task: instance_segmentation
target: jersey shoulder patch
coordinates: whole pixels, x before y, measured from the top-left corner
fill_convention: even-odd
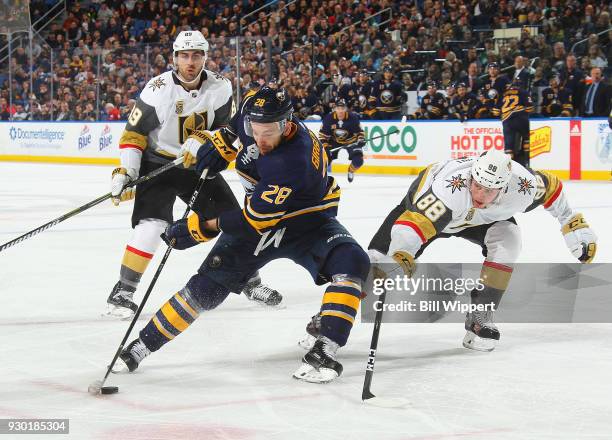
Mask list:
[[[155,107],[159,104],[164,102],[166,97],[171,94],[174,83],[172,77],[172,72],[168,71],[149,80],[142,91],[140,97],[145,103]]]
[[[457,160],[451,160],[441,164],[435,174],[432,184],[432,191],[451,211],[455,211],[464,209],[470,199],[470,191],[469,189],[470,175],[473,159],[461,159]]]

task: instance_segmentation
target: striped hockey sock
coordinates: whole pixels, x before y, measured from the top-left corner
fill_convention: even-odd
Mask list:
[[[328,286],[323,297],[321,309],[321,335],[327,337],[341,346],[345,345],[351,330],[360,303],[361,287],[359,283],[346,279],[334,282]]]

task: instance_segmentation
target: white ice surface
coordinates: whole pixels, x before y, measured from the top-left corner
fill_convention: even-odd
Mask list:
[[[318,310],[323,290],[314,285],[305,271],[287,260],[272,263],[261,271],[266,281],[285,295],[286,310],[264,310],[233,294],[217,310],[206,313],[182,335],[144,361],[136,374],[111,377],[107,384],[120,386],[119,395],[92,397],[87,392],[88,383],[101,378],[129,323],[100,319],[108,293],[116,281],[125,244],[131,233],[129,226],[131,204],[115,208],[109,202],[81,214],[0,254],[0,418],[70,418],[70,438],[91,439],[464,439],[612,439],[612,325],[559,324],[501,325],[502,339],[494,353],[476,353],[460,348],[464,332],[462,324],[383,324],[372,390],[378,395],[409,397],[411,404],[402,410],[365,406],[360,399],[372,325],[356,323],[347,346],[339,354],[345,370],[339,381],[326,385],[304,384],[290,378],[303,353],[297,345],[309,317]],[[0,167],[0,244],[107,192],[110,168],[4,163]],[[358,176],[351,186],[340,176],[343,192],[339,218],[364,247],[387,213],[403,196],[412,178]],[[597,262],[612,262],[611,232],[612,188],[609,183],[568,182],[564,186],[572,205],[582,212],[599,237]],[[540,208],[533,213],[516,216],[525,238],[520,262],[572,262],[555,220]],[[147,318],[188,280],[212,245],[203,245],[190,250],[173,252],[145,309]],[[481,262],[480,249],[464,241],[452,239],[434,242],[420,261],[431,262]],[[163,252],[159,252],[138,289],[143,294]],[[234,173],[225,174],[240,199],[242,193]],[[177,203],[175,216],[181,216],[185,206]],[[135,330],[145,325],[147,319],[140,319]]]

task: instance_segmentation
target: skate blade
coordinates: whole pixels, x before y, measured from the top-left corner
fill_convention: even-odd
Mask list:
[[[304,363],[293,373],[293,377],[296,379],[311,383],[328,383],[332,381],[338,377],[337,371],[327,368],[321,368],[318,370],[312,366]]]
[[[467,348],[472,350],[484,352],[490,352],[494,350],[497,344],[497,340],[479,337],[475,333],[468,331],[465,336],[463,340],[463,347]]]
[[[309,334],[308,333],[305,337],[298,342],[298,346],[307,351],[308,351],[313,348],[315,341],[316,343],[317,338]]]
[[[275,305],[267,304],[264,302],[252,299],[248,297],[246,298],[252,303],[257,305],[262,308],[266,309],[275,310],[279,310],[286,309],[286,305],[285,305],[284,301],[281,300],[281,302]]]
[[[408,399],[399,397],[381,397],[375,396],[368,399],[364,399],[363,402],[368,405],[385,408],[399,408],[404,407],[410,404],[410,402]]]
[[[129,320],[134,317],[134,313],[131,309],[110,304],[107,304],[107,308],[106,312],[102,313],[101,316],[105,318],[119,320]]]

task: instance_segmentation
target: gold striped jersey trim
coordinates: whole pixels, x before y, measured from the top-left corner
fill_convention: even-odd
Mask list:
[[[414,195],[412,202],[413,204],[416,203],[416,199],[418,195],[421,191],[433,166],[434,164],[430,164],[425,170],[418,185],[417,189]]]
[[[423,234],[426,240],[428,240],[437,234],[434,224],[425,216],[417,212],[410,211],[406,211],[395,221],[407,221],[412,223],[416,225],[420,230]]]
[[[250,204],[249,198],[248,200],[247,198],[247,203],[245,208],[247,209],[248,213],[254,217],[265,219],[268,219],[281,216],[285,214],[286,212],[287,211],[282,211],[270,213],[259,213],[253,210]]]
[[[135,145],[142,148],[143,150],[146,149],[148,143],[147,136],[141,134],[131,130],[125,129],[123,132],[119,141],[119,145],[125,144],[130,145]]]
[[[239,175],[240,176],[251,183],[256,184],[258,183],[258,181],[250,176],[244,173],[237,169],[236,170],[236,171]]]

